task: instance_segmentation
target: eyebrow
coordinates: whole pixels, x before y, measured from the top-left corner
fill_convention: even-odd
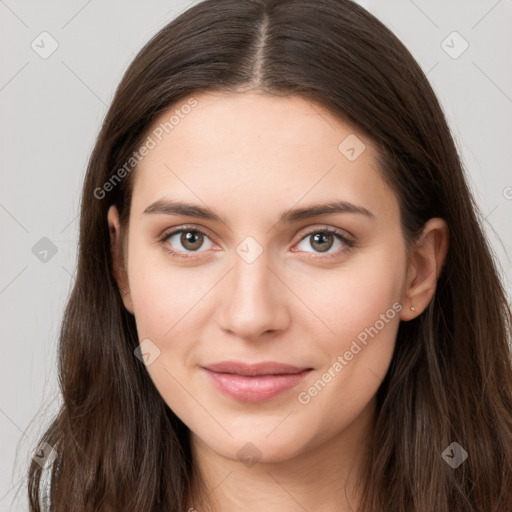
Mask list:
[[[289,224],[309,218],[327,214],[348,213],[355,213],[363,215],[374,221],[375,215],[367,209],[361,206],[344,201],[337,200],[326,203],[313,205],[305,207],[288,209],[283,212],[278,220],[277,224]],[[179,215],[204,219],[219,222],[226,224],[224,220],[210,208],[183,202],[164,199],[160,199],[150,205],[144,210],[143,214],[156,214]]]

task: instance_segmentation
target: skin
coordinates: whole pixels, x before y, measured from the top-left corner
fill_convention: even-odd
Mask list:
[[[448,246],[448,229],[443,219],[431,219],[425,226],[421,243],[408,252],[400,225],[400,213],[396,195],[382,180],[371,141],[318,105],[297,96],[277,97],[256,92],[210,93],[195,95],[198,105],[142,160],[136,172],[126,247],[122,248],[118,212],[113,205],[108,214],[116,276],[125,306],[135,317],[140,341],[150,339],[161,353],[146,369],[165,402],[190,429],[195,463],[205,477],[205,494],[191,497],[189,505],[196,509],[260,511],[263,495],[266,512],[305,509],[325,512],[356,510],[361,461],[375,415],[375,394],[390,364],[399,323],[421,314],[432,298]],[[223,395],[212,386],[199,367],[226,360],[251,362],[276,361],[314,369],[297,387],[262,403],[244,403]],[[396,302],[402,308],[307,405],[299,402],[298,393],[309,390],[365,328],[372,326]],[[372,211],[374,219],[355,213],[327,214],[282,226],[276,223],[283,210],[341,199]],[[164,198],[185,201],[213,209],[225,222],[174,215],[142,213],[151,203]],[[206,234],[203,245],[195,252],[178,236],[161,243],[159,237],[171,228],[188,225]],[[313,235],[327,227],[337,228],[357,243],[352,249],[333,237],[325,253],[314,244]],[[337,147],[349,134],[356,134],[367,148],[352,162]],[[235,251],[248,235],[254,238],[264,252],[250,264]],[[255,465],[247,467],[236,453],[250,441],[262,455]],[[163,249],[166,245],[191,258],[173,258]],[[155,121],[151,129],[170,117],[168,112]]]

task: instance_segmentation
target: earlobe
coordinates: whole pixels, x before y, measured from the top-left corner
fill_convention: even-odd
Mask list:
[[[413,319],[424,311],[432,299],[436,291],[437,281],[446,258],[449,242],[449,229],[445,220],[440,218],[432,218],[425,225],[422,235],[411,251],[408,265],[407,280],[402,303],[405,304],[400,318],[405,321]]]
[[[127,310],[133,314],[133,310],[127,273],[124,262],[123,250],[121,242],[121,229],[118,212],[116,206],[112,205],[108,210],[107,221],[109,227],[111,256],[112,260],[112,265],[114,272],[114,276],[119,288],[123,302]]]

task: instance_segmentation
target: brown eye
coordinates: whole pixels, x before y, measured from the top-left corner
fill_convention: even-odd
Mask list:
[[[214,245],[206,234],[197,229],[185,228],[172,231],[164,236],[161,241],[165,246],[168,251],[177,255],[182,254],[186,256],[188,252],[205,252],[199,249],[209,249]],[[204,247],[206,241],[206,247]]]
[[[332,246],[334,241],[334,236],[329,233],[316,233],[311,239],[310,243],[312,247],[320,252],[325,252],[329,250]]]
[[[202,234],[196,231],[183,231],[180,238],[180,242],[184,248],[188,250],[195,251],[199,249],[203,245],[204,238]]]
[[[311,231],[303,237],[297,246],[300,251],[316,253],[323,253],[334,256],[349,249],[354,246],[354,242],[346,237],[342,232],[329,228],[328,228]]]

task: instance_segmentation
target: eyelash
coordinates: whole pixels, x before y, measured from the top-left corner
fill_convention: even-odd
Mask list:
[[[306,234],[296,243],[299,243],[310,236],[320,233],[323,234],[332,234],[346,246],[333,253],[329,253],[325,256],[322,256],[322,253],[315,253],[320,256],[314,256],[313,258],[319,257],[323,259],[334,257],[338,257],[340,253],[348,251],[356,246],[356,242],[343,235],[342,232],[334,228],[329,227],[313,229]],[[194,252],[191,252],[187,255],[182,255],[179,251],[175,251],[168,246],[170,245],[166,243],[172,236],[178,233],[188,231],[198,233],[209,238],[209,235],[203,231],[193,226],[181,226],[177,229],[165,232],[160,238],[159,241],[163,246],[165,251],[173,258],[185,259],[194,257]]]

